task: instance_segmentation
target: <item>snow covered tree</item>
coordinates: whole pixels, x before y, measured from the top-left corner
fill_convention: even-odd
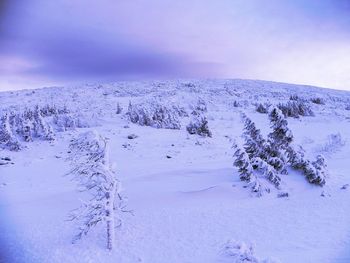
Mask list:
[[[291,167],[298,170],[298,169],[302,170],[305,165],[305,153],[304,149],[300,146],[298,146],[290,145],[287,149],[286,151],[289,164],[291,165]]]
[[[180,129],[181,127],[180,122],[176,113],[172,108],[169,108],[163,105],[158,104],[153,108],[153,112],[152,121],[153,122],[152,126],[158,128],[176,129]]]
[[[41,114],[40,108],[37,106],[36,105],[33,116],[33,121],[34,135],[37,137],[43,138],[43,139],[51,141],[55,140],[55,136],[52,127],[48,124],[46,123]]]
[[[8,149],[12,151],[18,151],[22,148],[19,142],[13,133],[11,128],[9,115],[10,114],[6,113],[0,118],[0,146],[1,146]]]
[[[253,176],[253,170],[254,170],[252,166],[248,155],[245,150],[241,148],[235,143],[234,143],[233,147],[235,152],[234,153],[235,160],[234,161],[234,166],[236,166],[238,170],[239,174],[241,180],[244,181],[250,182]]]
[[[96,132],[88,132],[82,134],[71,142],[70,147],[70,160],[73,168],[70,172],[78,182],[79,189],[83,191],[87,191],[91,197],[88,202],[84,203],[80,209],[71,215],[71,219],[81,221],[79,231],[74,240],[80,239],[84,235],[85,235],[95,226],[100,223],[105,222],[107,231],[107,248],[111,250],[114,244],[115,227],[120,226],[121,222],[120,212],[126,212],[123,199],[120,193],[121,187],[119,180],[117,179],[115,171],[109,159],[109,152],[107,140],[101,136]]]
[[[199,115],[205,112],[207,112],[207,105],[205,101],[201,98],[199,98],[196,105],[193,108],[193,110],[191,114],[194,115]]]
[[[179,120],[177,112],[172,108],[168,107],[156,102],[153,102],[149,104],[136,104],[134,105],[129,102],[128,111],[126,115],[132,123],[136,123],[142,126],[149,126],[157,128],[174,129],[181,129],[181,124]]]
[[[32,137],[32,124],[30,120],[28,119],[22,114],[20,117],[20,123],[18,128],[18,132],[21,136],[25,142],[29,142],[33,140]]]
[[[261,134],[260,130],[256,128],[255,123],[245,115],[243,114],[244,125],[244,129],[243,136],[245,141],[244,146],[245,151],[248,155],[250,163],[254,170],[255,170],[272,183],[278,188],[280,184],[281,180],[278,174],[279,169],[276,171],[276,167],[280,168],[279,158],[271,155],[273,151],[269,150],[271,146],[267,144],[267,143]]]
[[[233,165],[238,169],[240,180],[243,181],[247,182],[250,187],[251,185],[252,192],[256,192],[258,196],[261,196],[264,191],[269,192],[270,190],[268,187],[264,186],[262,182],[260,180],[255,172],[250,159],[244,148],[239,147],[235,142],[233,146],[234,150],[234,157],[235,159]]]
[[[326,165],[325,159],[323,155],[318,155],[316,158],[316,159],[312,164],[314,167],[316,171],[316,176],[312,175],[313,176],[309,176],[309,181],[316,184],[323,185],[324,185],[326,181],[326,177],[328,176],[327,163]]]
[[[302,169],[308,181],[313,184],[316,184],[321,186],[325,185],[326,181],[326,177],[328,176],[327,165],[326,165],[324,157],[322,155],[318,155],[315,161],[311,162],[308,160],[304,160],[304,161]]]
[[[268,109],[271,105],[266,103],[264,104],[260,103],[256,105],[256,110],[257,112],[265,114],[268,113]]]
[[[256,169],[260,171],[266,179],[267,179],[272,183],[274,184],[276,188],[279,188],[281,181],[281,179],[277,172],[275,168],[264,160],[258,157],[257,157],[252,160],[252,165],[253,167],[257,167]]]
[[[325,158],[321,155],[316,156],[316,161],[312,162],[305,158],[305,152],[301,147],[297,150],[290,146],[287,151],[288,153],[290,163],[293,168],[301,171],[306,177],[306,178],[310,183],[322,186],[325,185],[327,176],[328,176],[328,172],[326,168],[327,166],[325,162]]]
[[[242,117],[244,122],[244,129],[243,136],[245,140],[244,147],[250,159],[257,157],[259,157],[263,159],[266,159],[266,142],[262,135],[261,134],[260,130],[256,128],[255,123],[245,115],[243,113]]]
[[[284,116],[281,110],[279,110],[276,106],[269,114],[269,118],[271,123],[271,127],[273,130],[268,136],[274,146],[277,147],[282,150],[285,150],[293,140],[293,135],[291,131],[288,127],[288,122]]]
[[[290,117],[299,118],[299,116],[314,116],[314,114],[309,104],[305,103],[304,101],[298,100],[291,100],[293,101],[289,101],[286,103],[279,103],[277,106],[282,112],[283,113],[285,117]]]
[[[208,121],[206,117],[204,116],[198,116],[200,117],[194,116],[191,121],[186,127],[187,130],[189,134],[197,134],[204,137],[212,137],[212,133],[209,128],[208,125]]]
[[[278,171],[282,173],[287,173],[286,167],[287,163],[287,150],[290,144],[293,140],[293,135],[291,131],[288,127],[288,123],[282,112],[276,107],[274,107],[269,114],[270,123],[271,123],[272,132],[268,136],[268,143],[267,152],[269,157],[267,161],[270,164]]]
[[[77,126],[77,121],[75,117],[74,117],[70,114],[55,114],[53,118],[53,122],[56,126],[56,128],[60,131],[64,131],[71,130],[75,129],[78,125]]]

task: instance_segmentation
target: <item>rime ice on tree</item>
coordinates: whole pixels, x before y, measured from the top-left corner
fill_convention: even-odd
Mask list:
[[[114,245],[114,232],[116,227],[121,225],[121,220],[120,213],[125,211],[124,203],[120,193],[120,183],[112,166],[109,159],[109,155],[108,144],[106,140],[96,132],[87,132],[72,141],[70,145],[70,159],[72,166],[71,172],[78,183],[79,187],[82,191],[87,191],[91,196],[90,200],[83,204],[76,212],[71,215],[71,220],[77,220],[81,223],[77,234],[75,240],[79,239],[90,231],[91,228],[102,222],[106,222],[107,240],[107,248],[112,249]]]

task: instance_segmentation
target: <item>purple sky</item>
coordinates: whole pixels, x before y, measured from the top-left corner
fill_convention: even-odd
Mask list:
[[[28,88],[86,82],[144,79],[181,78],[242,78],[259,79],[308,84],[350,90],[350,0],[196,0],[101,0],[97,1],[85,0],[58,0],[54,1],[40,0],[19,1],[15,0],[0,0],[0,90]]]

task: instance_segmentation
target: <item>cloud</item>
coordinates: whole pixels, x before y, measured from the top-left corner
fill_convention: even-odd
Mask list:
[[[76,80],[86,81],[95,80],[105,81],[121,79],[140,78],[168,78],[175,77],[204,76],[203,73],[215,72],[214,63],[193,60],[190,55],[179,52],[170,52],[161,48],[120,34],[118,29],[114,30],[111,25],[94,25],[94,18],[82,17],[80,12],[74,12],[65,16],[65,12],[69,12],[68,1],[61,1],[62,6],[48,4],[42,1],[34,1],[33,6],[13,6],[9,16],[3,21],[7,26],[2,27],[0,45],[0,56],[7,58],[7,63],[0,68],[0,74],[7,77],[18,75],[32,79],[45,77],[47,79],[63,81]],[[112,24],[116,21],[108,20]],[[62,8],[56,11],[58,7]]]
[[[102,0],[98,1],[86,0],[60,0],[54,1],[34,0],[23,2],[14,0],[5,2],[0,8],[3,15],[0,19],[0,57],[4,61],[0,67],[0,84],[23,80],[32,83],[38,83],[35,79],[47,83],[77,81],[111,81],[121,79],[168,78],[183,77],[217,77],[265,79],[330,86],[331,80],[324,81],[325,74],[336,77],[338,81],[335,87],[345,87],[350,85],[343,70],[336,69],[333,62],[339,60],[344,65],[350,61],[343,56],[350,41],[350,9],[348,0],[300,0],[290,1],[268,0],[224,0],[220,1],[198,0],[185,1],[159,0]],[[335,52],[341,47],[342,52]]]

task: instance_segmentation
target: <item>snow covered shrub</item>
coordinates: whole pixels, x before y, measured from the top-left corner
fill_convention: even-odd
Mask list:
[[[195,84],[190,82],[186,83],[181,84],[185,87],[190,88],[194,88],[195,86]]]
[[[172,108],[169,108],[163,105],[157,103],[147,104],[149,105],[143,104],[138,104],[134,105],[130,102],[128,107],[128,111],[126,114],[128,118],[132,123],[136,123],[142,126],[150,126],[155,128],[176,129],[180,129],[181,125],[178,117],[178,113]]]
[[[289,146],[286,152],[287,154],[288,161],[292,168],[299,170],[303,170],[303,168],[305,164],[305,153],[304,149],[300,146]]]
[[[37,105],[34,110],[30,109],[26,109],[22,112],[14,112],[6,113],[2,118],[1,116],[2,122],[2,137],[3,145],[5,144],[4,140],[8,140],[6,144],[8,149],[15,150],[19,150],[21,147],[19,141],[23,141],[28,142],[33,141],[34,138],[38,138],[51,141],[55,140],[55,135],[52,128],[47,121],[43,118],[41,109]]]
[[[256,128],[255,123],[245,115],[243,113],[242,118],[244,122],[244,126],[243,137],[245,141],[244,146],[244,148],[248,155],[250,159],[257,157],[264,159],[266,159],[266,149],[267,145],[265,140],[261,134],[260,130]]]
[[[350,105],[348,105],[345,107],[345,111],[346,110],[350,111]]]
[[[314,114],[309,104],[306,103],[302,101],[289,101],[286,103],[279,103],[277,106],[282,112],[286,117],[290,117],[299,118],[299,116],[314,116]]]
[[[279,188],[281,183],[281,179],[279,175],[278,174],[279,171],[272,165],[266,161],[258,157],[252,160],[252,166],[262,174],[264,178],[265,178],[273,184],[274,184],[276,188]]]
[[[21,137],[22,137],[25,142],[28,142],[33,141],[33,135],[32,137],[33,128],[33,124],[31,120],[27,118],[22,114],[23,115],[18,115],[18,119],[19,119],[17,128],[16,133]]]
[[[253,168],[251,164],[250,159],[246,151],[238,146],[235,142],[233,148],[235,152],[234,153],[235,160],[233,164],[237,167],[239,174],[241,180],[244,181],[250,182],[253,176]]]
[[[304,165],[303,170],[306,177],[310,183],[316,184],[322,186],[326,183],[326,178],[328,175],[327,166],[325,162],[325,158],[321,155],[316,156],[316,160],[311,163],[307,160]]]
[[[192,115],[199,115],[205,112],[207,112],[207,106],[206,102],[202,99],[200,99],[202,98],[198,99],[197,103],[193,108]]]
[[[230,262],[235,263],[278,263],[278,261],[270,259],[266,259],[262,260],[257,258],[255,255],[254,249],[252,245],[251,244],[247,244],[243,242],[239,242],[235,240],[229,240],[225,245],[223,249],[223,254],[231,259]]]
[[[238,168],[241,180],[250,183],[254,181],[255,185],[252,187],[253,191],[261,193],[263,189],[261,183],[257,178],[264,178],[271,182],[279,190],[281,183],[281,179],[280,175],[287,174],[287,166],[290,165],[291,167],[302,171],[310,183],[316,184],[324,186],[327,173],[325,169],[326,165],[323,157],[319,157],[315,162],[311,162],[305,158],[304,150],[300,147],[298,150],[293,144],[293,135],[291,131],[288,127],[288,123],[281,110],[276,107],[270,111],[269,116],[272,131],[269,133],[267,142],[263,137],[253,121],[243,114],[242,118],[244,122],[244,130],[243,134],[244,142],[243,149],[238,147],[235,143],[234,165]]]
[[[185,109],[186,108],[176,105],[172,105],[172,110],[180,117],[188,117],[189,115]]]
[[[293,95],[291,95],[289,99],[292,100],[296,101],[300,100],[299,96],[295,94]]]
[[[305,176],[309,183],[315,184],[321,186],[325,185],[327,176],[328,176],[328,172],[326,168],[327,166],[325,162],[325,158],[321,155],[316,156],[316,161],[311,162],[311,161],[305,158],[305,151],[300,147],[297,151],[293,147],[289,147],[288,152],[288,156],[291,167],[295,169],[300,170]]]
[[[33,116],[33,126],[34,136],[42,139],[51,141],[55,140],[55,135],[52,128],[43,118],[41,114],[40,110],[38,106],[36,106]]]
[[[262,104],[263,103],[260,103],[256,105],[256,110],[257,112],[265,114],[268,113],[268,108],[269,110],[270,105],[266,103]]]
[[[324,99],[319,97],[314,97],[316,98],[311,98],[310,101],[315,104],[324,105],[325,103]]]
[[[8,113],[5,113],[4,115],[0,117],[0,147],[4,149],[7,149],[11,151],[19,151],[21,148],[21,146],[15,135],[13,134],[10,123],[10,118]]]
[[[235,142],[233,146],[234,150],[234,157],[235,159],[233,165],[238,169],[240,180],[247,182],[249,187],[251,187],[252,191],[253,192],[260,196],[265,192],[269,192],[270,190],[268,187],[264,186],[260,180],[255,172],[250,159],[244,148],[240,148]]]
[[[53,118],[53,122],[56,126],[58,131],[65,131],[69,130],[74,129],[76,128],[76,124],[75,121],[71,115],[55,115]]]
[[[257,263],[260,261],[255,257],[253,247],[252,245],[247,245],[246,243],[242,242],[238,242],[234,240],[230,240],[225,244],[224,249],[224,254],[229,257],[231,257],[233,263]]]
[[[123,198],[120,193],[121,187],[119,180],[117,179],[114,167],[110,162],[108,145],[107,140],[96,132],[87,132],[82,134],[71,142],[70,147],[70,154],[69,158],[72,168],[69,174],[73,175],[75,180],[78,182],[79,190],[88,192],[91,195],[87,202],[83,203],[81,207],[73,212],[70,216],[70,220],[77,220],[80,224],[77,235],[75,236],[74,241],[78,240],[88,233],[97,224],[105,222],[107,231],[107,248],[112,250],[114,243],[115,227],[121,226],[121,212],[126,212]]]
[[[74,129],[79,128],[86,128],[91,126],[89,122],[91,122],[91,119],[88,120],[83,116],[75,114],[63,114],[59,115],[55,115],[53,118],[53,122],[55,126],[55,128],[59,131],[65,131]]]
[[[332,153],[337,151],[346,144],[342,137],[340,133],[336,133],[338,134],[331,134],[327,136],[327,142],[322,146],[320,150],[327,153]]]
[[[233,107],[241,107],[241,104],[236,100],[234,100],[232,104]]]
[[[36,106],[40,108],[40,112],[43,117],[48,117],[59,114],[65,114],[69,113],[69,111],[65,105],[63,108],[60,108],[55,105],[50,105],[48,104],[42,107]]]
[[[262,184],[259,178],[264,178],[271,182],[277,188],[279,188],[281,180],[278,174],[280,171],[279,166],[277,166],[278,156],[271,156],[272,152],[268,150],[272,148],[261,135],[260,130],[256,128],[255,123],[245,115],[243,113],[242,118],[244,122],[244,130],[243,135],[244,141],[243,149],[234,144],[235,151],[234,156],[235,160],[233,165],[237,167],[240,174],[240,179],[249,183],[252,187],[252,191],[258,193],[258,197],[265,191],[269,193],[270,189]]]
[[[196,134],[205,137],[212,137],[212,133],[210,130],[208,126],[208,121],[206,117],[201,115],[199,116],[194,116],[190,122],[186,127],[187,130],[189,134]]]
[[[269,117],[271,125],[272,131],[268,136],[268,137],[270,141],[274,146],[274,147],[278,148],[282,150],[285,150],[293,140],[293,135],[291,131],[288,127],[288,122],[285,118],[282,112],[282,111],[275,107],[269,114]]]
[[[123,109],[120,105],[118,101],[117,105],[116,114],[121,114]]]
[[[7,157],[0,157],[0,165],[14,164],[15,163],[11,162],[11,158]]]

